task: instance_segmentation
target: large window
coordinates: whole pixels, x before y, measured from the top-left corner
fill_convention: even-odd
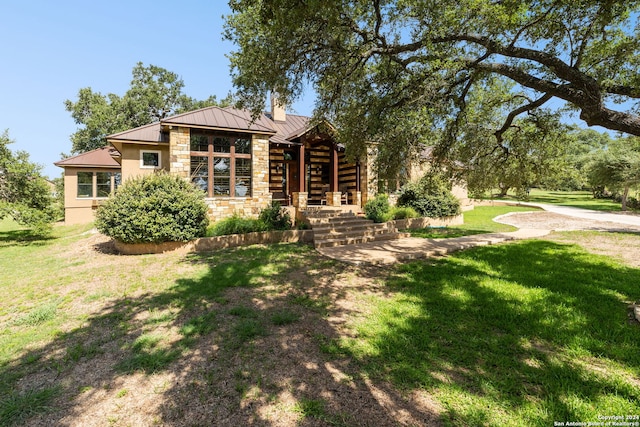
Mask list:
[[[251,137],[247,135],[222,135],[209,132],[192,130],[190,141],[191,157],[191,180],[210,197],[224,196],[231,197],[250,197],[252,188],[251,153]]]
[[[77,172],[77,198],[92,198],[94,193],[93,192],[93,172]]]
[[[112,192],[116,190],[121,183],[121,172],[77,172],[77,198],[107,198]]]

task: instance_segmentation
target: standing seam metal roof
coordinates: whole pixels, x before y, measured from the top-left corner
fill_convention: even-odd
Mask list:
[[[250,112],[245,110],[240,110],[230,107],[221,108],[212,106],[166,118],[158,122],[107,136],[107,140],[116,140],[150,142],[167,142],[162,140],[161,130],[163,126],[172,125],[183,125],[195,127],[210,128],[233,131],[270,134],[270,142],[292,144],[293,140],[309,130],[311,119],[305,116],[287,114],[286,121],[273,121],[269,113],[263,113],[254,121]]]

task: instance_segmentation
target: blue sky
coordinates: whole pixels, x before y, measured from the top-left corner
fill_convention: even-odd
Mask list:
[[[201,1],[193,0],[172,1],[158,0],[113,0],[101,2],[69,0],[0,0],[2,61],[0,69],[0,132],[9,129],[9,135],[15,142],[10,149],[29,151],[31,160],[44,166],[44,174],[52,178],[59,176],[62,170],[53,165],[62,152],[71,153],[70,136],[78,127],[63,106],[66,99],[76,101],[79,88],[90,87],[95,91],[123,95],[129,87],[132,69],[138,61],[159,66],[176,73],[185,81],[184,93],[200,100],[212,95],[222,98],[233,90],[228,60],[225,54],[235,49],[232,44],[222,40],[223,15],[230,13],[226,0]],[[311,115],[314,101],[312,94],[289,108],[298,114]]]

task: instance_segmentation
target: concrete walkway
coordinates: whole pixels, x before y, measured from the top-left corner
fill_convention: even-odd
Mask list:
[[[523,228],[513,232],[495,233],[475,235],[456,238],[440,239],[405,238],[395,240],[322,248],[317,250],[327,257],[354,264],[368,264],[381,265],[410,260],[441,256],[457,251],[474,247],[522,239],[537,238],[549,234],[552,230]],[[519,205],[540,208],[546,211],[572,217],[640,227],[640,216],[602,212],[571,207],[532,203],[519,203]]]

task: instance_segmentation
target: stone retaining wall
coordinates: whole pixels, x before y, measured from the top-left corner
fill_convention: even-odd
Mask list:
[[[286,231],[259,232],[222,236],[201,238],[188,242],[168,242],[156,244],[152,243],[130,244],[115,241],[115,248],[120,254],[127,255],[156,254],[179,249],[188,252],[204,252],[227,248],[257,244],[290,243],[313,243],[313,230],[288,230]]]
[[[430,227],[444,227],[454,225],[459,225],[463,224],[463,216],[461,213],[460,215],[437,218],[424,217],[390,221],[391,225],[395,226],[397,230],[408,229],[416,229]]]

